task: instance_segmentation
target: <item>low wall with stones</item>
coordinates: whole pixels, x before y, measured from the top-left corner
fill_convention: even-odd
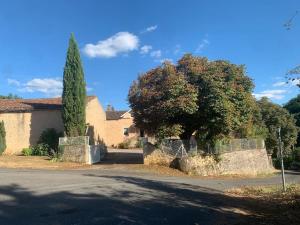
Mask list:
[[[255,149],[239,151],[230,152],[221,154],[217,156],[205,156],[197,154],[198,155],[184,157],[177,159],[165,153],[159,149],[155,148],[155,146],[147,142],[144,146],[144,164],[149,165],[158,165],[169,166],[173,165],[176,160],[176,167],[182,171],[189,174],[206,176],[223,175],[253,175],[271,173],[274,169],[269,160],[266,149]]]
[[[65,161],[73,162],[84,163],[88,162],[88,154],[87,156],[88,149],[88,145],[64,145],[63,148],[62,160]]]

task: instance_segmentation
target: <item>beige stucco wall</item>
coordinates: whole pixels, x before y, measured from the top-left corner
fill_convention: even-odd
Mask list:
[[[116,146],[121,143],[127,140],[132,140],[132,144],[134,145],[139,135],[139,131],[133,126],[133,119],[130,115],[129,113],[128,113],[124,115],[124,117],[118,120],[107,120],[106,123],[106,143],[108,146],[112,146],[112,145]],[[129,128],[129,135],[124,135],[124,128]]]
[[[86,109],[86,123],[89,123],[90,126],[88,132],[90,139],[94,137],[94,141],[97,145],[100,141],[104,141],[105,145],[106,143],[106,129],[105,122],[106,118],[105,111],[96,97],[88,102]],[[93,144],[95,143],[90,143]]]
[[[5,124],[7,148],[4,154],[16,154],[21,153],[22,149],[30,146],[36,143],[42,132],[47,128],[54,128],[59,131],[63,131],[63,125],[61,117],[61,112],[58,110],[44,110],[42,111],[38,111],[23,113],[0,113],[0,121],[4,121]]]
[[[23,148],[26,148],[32,145],[36,144],[42,132],[48,128],[54,128],[58,131],[63,131],[63,124],[60,110],[40,110],[42,111],[37,111],[22,113],[0,113],[0,121],[4,121],[5,124],[7,148],[4,154],[20,154]],[[106,114],[97,98],[93,98],[87,103],[86,112],[86,121],[90,126],[88,131],[88,135],[94,137],[94,143],[97,144],[102,140],[108,146],[114,145],[116,146],[125,140],[134,138],[138,136],[138,131],[136,134],[135,129],[130,129],[130,134],[126,137],[123,133],[125,128],[132,128],[133,122],[130,113],[126,113],[122,119],[116,120],[106,121]]]

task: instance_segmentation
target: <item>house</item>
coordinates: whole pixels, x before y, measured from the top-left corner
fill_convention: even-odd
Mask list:
[[[62,105],[61,98],[48,98],[44,99],[0,99],[0,121],[4,121],[6,132],[6,140],[7,148],[4,154],[17,154],[21,153],[22,149],[36,144],[42,132],[48,128],[54,128],[61,133],[64,129],[61,115]],[[93,145],[102,142],[109,146],[113,145],[116,146],[128,137],[132,137],[135,135],[119,132],[127,129],[124,128],[130,128],[134,127],[130,113],[124,112],[120,117],[120,119],[115,119],[118,117],[110,117],[110,113],[107,114],[96,96],[88,96],[87,98],[86,113],[87,133]],[[106,118],[108,114],[108,121]]]
[[[107,145],[110,146],[116,146],[116,142],[118,144],[127,142],[129,145],[133,147],[136,143],[138,138],[139,137],[143,136],[142,132],[141,132],[135,127],[133,122],[133,118],[131,114],[131,110],[127,111],[121,111],[107,110],[106,113],[106,129],[107,133],[106,140],[105,140]]]

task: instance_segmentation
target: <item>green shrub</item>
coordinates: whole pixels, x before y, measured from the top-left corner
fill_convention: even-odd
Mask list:
[[[48,150],[49,152],[49,146],[46,144],[38,144],[31,147],[27,148],[25,148],[22,150],[22,154],[25,156],[47,156],[49,155]]]
[[[135,144],[135,148],[143,148],[143,141],[141,140],[137,140]]]
[[[0,122],[0,154],[1,156],[4,151],[5,151],[6,147],[6,133],[5,129],[4,122],[5,121]]]
[[[61,137],[64,135],[60,132],[58,132],[53,128],[49,128],[45,130],[44,130],[40,136],[38,142],[38,144],[43,144],[48,146],[48,155],[51,155],[58,152],[59,137]]]
[[[121,149],[128,149],[130,146],[130,141],[126,140],[128,141],[124,141],[118,144],[118,148]]]
[[[48,156],[49,154],[49,150],[50,148],[48,144],[41,143],[33,146],[32,147],[32,155],[37,156]]]
[[[286,156],[283,158],[284,168],[286,169],[290,169],[294,160],[293,157],[294,156],[288,155],[290,156]],[[281,162],[280,158],[276,158],[274,159],[273,160],[273,164],[276,169],[281,169]]]
[[[33,153],[32,148],[25,148],[22,150],[22,154],[25,156],[31,156]]]
[[[295,161],[300,162],[300,149],[298,146],[296,149],[295,147],[294,155]]]

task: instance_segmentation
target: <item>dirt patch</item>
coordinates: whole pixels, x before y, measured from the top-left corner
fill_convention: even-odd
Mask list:
[[[77,163],[67,162],[52,162],[49,157],[31,156],[22,156],[6,155],[2,155],[4,156],[0,156],[0,167],[5,168],[20,168],[41,169],[70,169],[87,168],[91,168],[91,166],[89,165]]]
[[[141,172],[155,174],[159,175],[178,176],[188,176],[182,172],[178,170],[162,166],[158,166],[154,165],[149,166],[141,164],[101,164],[101,163],[93,165],[88,165],[79,163],[65,162],[52,162],[49,157],[31,156],[10,156],[6,155],[4,156],[0,156],[0,168],[13,168],[36,169],[53,169],[57,170],[72,169],[97,169],[102,170],[100,169],[110,170],[108,169],[115,170],[129,170],[135,172]]]

